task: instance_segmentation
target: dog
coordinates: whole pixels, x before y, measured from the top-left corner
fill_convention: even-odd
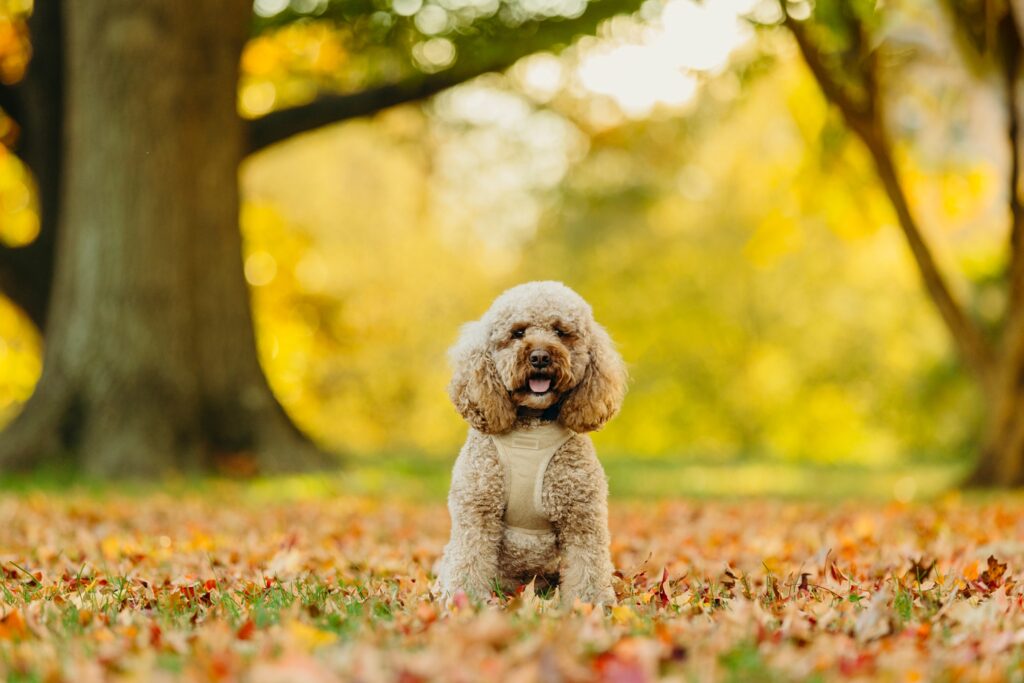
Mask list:
[[[579,601],[599,605],[614,604],[607,512],[607,480],[588,433],[601,427],[618,412],[626,392],[627,370],[608,333],[595,322],[591,307],[580,295],[560,282],[546,281],[521,284],[502,293],[479,320],[465,325],[449,353],[454,372],[447,391],[456,409],[471,427],[454,466],[448,503],[453,528],[437,572],[441,594],[450,597],[461,591],[475,600],[486,600],[493,592],[510,593],[529,580],[558,586],[563,606]]]

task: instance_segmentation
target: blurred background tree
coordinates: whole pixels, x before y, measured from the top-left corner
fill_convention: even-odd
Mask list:
[[[240,167],[243,274],[251,290],[259,358],[275,395],[295,422],[323,447],[370,460],[405,454],[447,462],[465,430],[446,402],[444,352],[460,323],[477,316],[503,287],[535,277],[563,279],[589,299],[632,365],[631,392],[622,415],[596,437],[607,460],[735,464],[754,461],[886,468],[939,464],[959,473],[1013,401],[994,402],[993,379],[1006,318],[1009,149],[1004,72],[994,68],[1001,49],[965,46],[953,12],[971,12],[979,37],[1005,31],[1006,8],[998,3],[946,7],[910,0],[884,6],[742,0],[648,0],[641,5],[400,0],[362,5],[307,0],[257,0],[250,37],[238,39],[237,107],[249,128],[233,158],[253,152]],[[8,308],[0,311],[0,410],[18,414],[38,375],[37,342],[25,320]],[[12,245],[39,243],[18,221],[35,215],[20,162],[8,156],[0,173],[5,222],[0,237]],[[260,452],[259,441],[195,430],[229,466],[232,453]],[[864,106],[867,84],[876,89],[871,121],[852,123],[834,93]],[[182,161],[204,159],[231,134],[221,123],[201,144],[180,151]],[[125,335],[95,327],[109,354],[123,352]],[[167,111],[159,130],[177,130],[210,114],[173,117]],[[180,84],[212,80],[205,56]],[[213,196],[232,198],[234,187],[221,171]],[[210,229],[173,241],[199,245]],[[12,35],[18,35],[27,11],[12,14]],[[170,253],[169,241],[153,242],[154,257]],[[52,431],[65,435],[74,448],[83,430]],[[1014,477],[988,475],[977,480],[1014,483]],[[254,376],[251,363],[230,376]],[[47,367],[54,334],[48,325]],[[191,405],[163,398],[156,405]]]
[[[2,249],[5,291],[46,333],[43,374],[31,399],[3,436],[0,468],[26,467],[56,459],[69,460],[93,474],[150,476],[170,471],[213,469],[219,466],[267,471],[310,467],[324,459],[295,429],[271,393],[257,364],[238,230],[237,168],[244,155],[313,128],[428,95],[537,50],[565,43],[611,14],[634,7],[611,0],[531,8],[514,5],[451,13],[453,40],[427,37],[443,32],[399,7],[390,9],[365,2],[315,3],[254,27],[263,32],[314,13],[338,26],[339,44],[368,53],[360,79],[340,78],[331,84],[344,92],[315,93],[311,101],[246,122],[236,112],[240,60],[253,15],[249,0],[193,8],[182,3],[113,0],[87,4],[40,0],[27,21],[16,13],[5,20],[16,50],[35,50],[20,84],[17,73],[7,77],[2,102],[11,129],[24,130],[24,159],[38,181],[40,215],[38,236],[27,244]]]
[[[999,101],[1008,159],[1004,176],[1008,250],[997,273],[986,273],[982,287],[997,288],[1001,311],[984,321],[972,304],[972,293],[958,295],[933,254],[932,239],[919,217],[898,168],[899,156],[920,154],[915,127],[900,131],[900,110],[910,107],[907,85],[913,82],[913,68],[938,56],[916,36],[899,31],[899,21],[890,17],[906,7],[887,14],[876,11],[874,2],[846,2],[786,3],[783,19],[824,96],[838,109],[845,124],[866,147],[921,275],[923,286],[950,334],[959,355],[978,385],[985,405],[986,424],[978,463],[970,479],[974,484],[1024,485],[1024,211],[1020,183],[1020,80],[1024,7],[1008,2],[949,1],[945,3],[953,46],[965,73],[973,80],[972,89],[991,88]]]

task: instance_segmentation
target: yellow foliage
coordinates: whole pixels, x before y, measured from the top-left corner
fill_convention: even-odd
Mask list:
[[[466,430],[443,391],[449,376],[445,353],[462,323],[478,317],[495,295],[515,282],[539,278],[561,279],[582,292],[617,341],[633,375],[623,414],[595,437],[604,457],[725,459],[750,455],[796,460],[891,463],[906,453],[958,453],[974,427],[973,396],[954,366],[946,334],[920,291],[919,280],[867,155],[857,142],[842,134],[807,73],[785,49],[772,72],[752,80],[738,100],[709,124],[664,120],[637,123],[585,139],[568,112],[536,111],[496,77],[465,119],[446,121],[452,101],[405,108],[306,135],[250,158],[242,168],[244,269],[252,290],[260,360],[277,395],[301,428],[332,449],[369,456],[407,451],[451,458]],[[938,241],[955,232],[958,241],[940,249],[940,258],[964,265],[968,278],[990,277],[1004,265],[991,245],[1003,236],[971,225],[992,225],[1000,171],[984,160],[939,170],[927,168],[905,149],[899,161],[915,206]],[[241,112],[250,117],[307,98],[323,84],[344,91],[349,55],[345,31],[310,22],[255,38],[244,50],[239,97]],[[0,421],[26,399],[39,374],[39,339],[12,307],[0,300]],[[0,240],[16,245],[32,240],[39,226],[25,169],[11,154],[0,154]],[[531,219],[510,226],[504,219],[518,212]]]
[[[0,146],[0,243],[14,247],[26,245],[34,240],[38,234],[39,228],[38,216],[34,192],[28,172],[23,163],[5,147]]]
[[[253,117],[264,114],[272,109],[293,105],[311,99],[319,89],[330,90],[351,89],[351,70],[347,69],[350,54],[345,45],[347,33],[332,22],[300,22],[254,38],[248,42],[242,54],[241,65],[242,74],[239,93],[239,109],[244,116]]]
[[[795,250],[800,248],[801,236],[797,226],[795,217],[782,215],[781,211],[773,211],[768,214],[758,225],[748,241],[744,251],[750,262],[756,266],[762,267],[774,265],[779,259]]]
[[[306,650],[312,650],[327,645],[331,644],[336,641],[338,637],[335,633],[323,630],[294,619],[288,622],[286,628],[291,637],[298,643],[300,647]]]
[[[0,295],[0,424],[5,423],[30,396],[41,373],[40,340],[37,331],[22,313]]]
[[[611,613],[612,621],[619,625],[626,626],[630,626],[640,621],[637,615],[630,606],[624,604],[618,605],[612,608]]]
[[[25,21],[25,9],[22,3],[8,1],[0,4],[0,83],[11,84],[18,82],[24,75],[31,53],[27,27]]]

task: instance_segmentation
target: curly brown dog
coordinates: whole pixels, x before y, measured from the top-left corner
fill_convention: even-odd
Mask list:
[[[590,305],[574,291],[558,282],[531,282],[510,289],[499,296],[480,320],[466,325],[450,354],[455,373],[448,389],[452,402],[471,427],[454,467],[448,504],[452,520],[451,536],[439,568],[440,591],[449,597],[460,590],[477,599],[489,597],[493,590],[509,591],[535,577],[559,585],[563,605],[577,600],[601,605],[614,603],[607,517],[607,481],[587,432],[600,428],[618,411],[626,390],[626,369],[607,332],[595,322]]]

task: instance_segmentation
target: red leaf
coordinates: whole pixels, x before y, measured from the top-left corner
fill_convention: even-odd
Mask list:
[[[667,607],[670,601],[666,588],[666,584],[668,580],[668,574],[667,567],[665,567],[660,581],[658,586],[657,597],[660,606],[663,608]]]
[[[593,667],[598,676],[598,680],[609,683],[645,683],[648,679],[644,671],[638,662],[631,658],[623,658],[611,652],[606,652],[601,654],[594,660]]]
[[[875,660],[874,655],[867,653],[860,653],[854,657],[841,657],[838,662],[840,671],[843,675],[848,676],[871,675],[875,670]]]
[[[252,619],[248,619],[238,630],[236,633],[236,637],[240,640],[246,641],[251,639],[255,632],[256,628]]]

